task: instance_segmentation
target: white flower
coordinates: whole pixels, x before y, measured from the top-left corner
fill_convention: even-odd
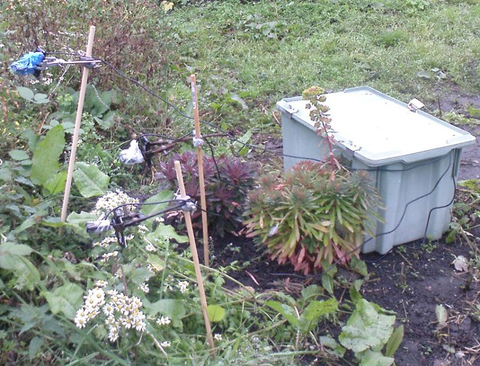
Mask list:
[[[143,234],[144,233],[148,232],[150,230],[144,225],[138,225],[138,228],[139,232]]]
[[[155,267],[150,264],[147,264],[147,268],[151,273],[155,273],[156,272]]]
[[[140,289],[145,293],[149,293],[150,289],[149,291],[149,287],[148,283],[144,282],[140,285]]]
[[[105,321],[105,324],[110,326],[113,327],[111,326],[116,326],[117,324],[116,320],[114,316],[108,316]]]
[[[157,324],[162,325],[166,325],[170,324],[171,321],[169,317],[165,316],[161,316],[163,317],[157,319],[156,322]]]
[[[188,285],[189,285],[187,281],[179,281],[177,286],[178,286],[179,289],[181,293],[183,293],[187,292]]]
[[[115,308],[113,304],[112,303],[108,303],[103,307],[103,311],[106,316],[109,317],[112,315],[113,315]]]
[[[117,257],[118,255],[118,251],[114,251],[110,253],[105,253],[103,254],[101,259],[99,260],[102,262],[106,262],[112,257]]]
[[[221,341],[222,339],[222,335],[218,333],[214,334],[214,339],[218,341]]]
[[[144,321],[145,317],[146,316],[142,313],[144,312],[139,312],[133,319],[134,326],[137,331],[142,332],[146,330],[146,322]]]
[[[107,286],[109,284],[105,281],[103,280],[99,280],[95,282],[95,286],[99,288],[102,288]]]
[[[109,331],[109,335],[108,335],[110,342],[115,342],[118,338],[119,333],[119,329],[116,327],[111,327]]]
[[[157,250],[157,249],[152,243],[148,243],[145,248],[146,251],[151,252],[156,252]]]
[[[131,328],[133,324],[133,320],[129,317],[122,317],[124,318],[120,318],[121,323],[126,329],[130,329]]]
[[[92,213],[96,214],[100,216],[101,214],[106,213],[112,210],[121,205],[130,204],[134,204],[139,202],[138,199],[133,198],[129,196],[120,190],[117,190],[113,192],[108,192],[98,200]],[[126,206],[128,210],[133,210],[135,206]]]
[[[102,241],[98,242],[94,242],[93,245],[94,246],[100,246],[105,248],[109,247],[112,243],[116,243],[117,241],[116,237],[112,236],[108,236],[110,237],[105,237]]]
[[[163,348],[167,348],[171,346],[171,342],[169,341],[163,341],[162,343],[161,341],[161,345]]]
[[[77,311],[74,321],[76,326],[80,329],[85,327],[87,322],[87,315],[83,307]]]

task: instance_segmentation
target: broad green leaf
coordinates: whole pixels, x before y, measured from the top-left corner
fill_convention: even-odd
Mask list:
[[[327,347],[326,351],[330,354],[332,354],[339,357],[343,357],[345,353],[346,349],[336,342],[336,340],[330,336],[320,336],[319,339],[322,346]]]
[[[185,316],[186,312],[184,304],[181,300],[173,299],[163,299],[153,303],[147,301],[149,300],[143,301],[145,311],[148,315],[152,317],[160,315],[168,316],[172,321],[175,326],[181,326],[181,318]]]
[[[62,227],[68,227],[72,229],[77,234],[86,239],[90,237],[86,230],[85,223],[91,221],[95,221],[99,217],[93,214],[82,211],[80,214],[73,212],[68,216],[66,222],[61,222],[59,218],[47,218],[40,223],[45,226],[53,227],[57,228]]]
[[[99,117],[94,117],[95,121],[99,124],[102,129],[107,129],[113,126],[115,122],[115,116],[116,116],[115,112],[111,111],[109,111],[106,115],[101,118]]]
[[[76,167],[73,174],[74,182],[83,197],[87,198],[104,195],[107,191],[110,178],[102,172],[101,172],[99,168],[94,165],[90,165],[84,162],[80,162],[76,164]]]
[[[34,100],[33,101],[38,104],[44,104],[49,103],[48,94],[38,93],[34,96]]]
[[[81,307],[83,300],[82,301],[83,293],[83,289],[77,285],[73,283],[68,283],[50,292],[43,292],[42,295],[46,298],[50,308],[53,314],[59,314],[61,311],[68,319],[74,319],[76,311]]]
[[[209,320],[212,322],[219,322],[223,320],[225,316],[226,312],[225,309],[218,305],[208,305],[207,309]]]
[[[67,177],[67,171],[63,171],[58,173],[46,182],[44,184],[44,188],[52,195],[62,192],[65,190],[65,186]]]
[[[378,311],[378,305],[376,307],[364,299],[362,299],[357,302],[355,310],[347,321],[347,325],[342,328],[342,332],[339,337],[340,343],[345,347],[352,350],[356,353],[370,349],[375,350],[380,350],[388,341],[393,331],[393,325],[395,321],[395,316],[391,315],[384,315]]]
[[[356,304],[361,298],[362,300],[362,296],[358,290],[353,286],[351,286],[349,290],[350,300],[354,303]]]
[[[38,336],[36,336],[32,338],[29,345],[29,358],[31,362],[37,355],[40,349],[44,342],[44,339]]]
[[[59,158],[63,151],[65,144],[64,131],[63,127],[60,125],[51,129],[47,134],[44,139],[37,144],[32,160],[32,168],[30,176],[31,180],[36,184],[42,185],[58,172],[59,168]]]
[[[362,275],[362,276],[367,277],[368,275],[368,270],[366,265],[365,262],[353,256],[350,263],[350,268],[355,271]]]
[[[389,357],[393,357],[395,353],[401,344],[403,340],[404,334],[404,325],[399,325],[393,332],[387,343],[385,352],[385,356]]]
[[[34,95],[35,95],[33,91],[30,89],[25,87],[19,86],[16,87],[16,88],[20,96],[25,99],[29,101],[33,101]]]
[[[176,233],[175,229],[172,226],[163,224],[164,223],[160,223],[155,231],[155,232],[148,235],[147,236],[148,238],[151,234],[153,239],[154,237],[161,238],[174,239],[179,243],[185,243],[189,240],[187,236],[180,235]]]
[[[252,130],[248,130],[245,134],[234,142],[234,148],[239,151],[239,155],[243,156],[247,154],[250,148],[247,144],[251,138],[253,133]]]
[[[302,290],[302,298],[305,300],[310,300],[311,298],[315,298],[323,294],[324,293],[324,289],[320,286],[316,285],[311,285],[303,289]]]
[[[0,255],[3,255],[7,253],[14,255],[26,256],[31,254],[34,250],[29,246],[24,244],[18,244],[10,242],[7,242],[0,245]]]
[[[143,214],[148,215],[158,212],[167,208],[169,203],[164,203],[164,201],[168,201],[173,199],[173,192],[168,190],[164,190],[157,194],[147,199],[144,203],[148,203],[143,205],[141,210]]]
[[[277,301],[271,300],[270,301],[266,301],[265,304],[280,314],[284,316],[284,318],[288,320],[289,323],[295,326],[299,326],[299,320],[295,311],[291,306],[282,303]]]
[[[39,137],[31,128],[26,128],[21,134],[22,139],[26,140],[28,144],[29,149],[32,153],[35,150]]]
[[[12,178],[12,172],[7,166],[8,162],[4,162],[3,167],[0,167],[0,181],[10,181]]]
[[[24,221],[22,221],[24,222],[13,231],[17,234],[18,234],[36,225],[36,220],[34,217],[30,217]]]
[[[12,150],[7,154],[9,154],[11,158],[18,161],[25,160],[29,159],[29,155],[23,150],[14,149],[16,150]]]
[[[73,213],[69,214],[66,221],[71,224],[75,225],[84,226],[87,222],[91,221],[95,221],[99,217],[96,215],[88,212],[82,211],[80,212],[82,213],[71,212]]]
[[[37,187],[36,186],[30,179],[23,177],[17,177],[16,179],[15,177],[15,182],[26,185],[27,186],[33,188]]]
[[[310,302],[301,315],[300,320],[300,328],[302,332],[306,333],[314,329],[318,322],[329,315],[334,315],[338,310],[338,303],[336,299],[332,298],[325,301],[324,300],[320,301],[315,300]]]
[[[133,270],[133,271],[131,279],[133,283],[139,285],[146,281],[151,277],[154,276],[152,272],[146,268],[137,268]]]
[[[393,358],[383,356],[380,352],[376,352],[369,350],[364,354],[363,353],[359,366],[390,366],[393,364],[394,360]]]
[[[15,288],[19,289],[23,289],[25,287],[30,290],[33,290],[40,280],[41,279],[40,274],[36,267],[24,256],[12,254],[6,252],[0,254],[0,268],[11,270],[17,278]]]
[[[333,278],[330,274],[323,274],[321,278],[322,285],[328,293],[333,294],[334,285]]]
[[[149,264],[153,267],[156,272],[158,272],[162,271],[165,267],[165,262],[160,258],[156,255],[148,255],[147,262]]]

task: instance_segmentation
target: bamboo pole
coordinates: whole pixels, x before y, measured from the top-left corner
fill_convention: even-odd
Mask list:
[[[208,224],[206,199],[204,175],[203,161],[202,150],[202,146],[198,145],[197,148],[197,160],[199,176],[199,181],[202,215],[203,246],[204,248],[204,262],[205,266],[209,267],[209,243]],[[191,84],[193,107],[193,111],[195,130],[195,136],[197,139],[201,139],[200,127],[198,103],[196,77],[193,73],[191,76]]]
[[[192,254],[200,298],[202,311],[203,313],[205,324],[207,340],[209,344],[211,354],[215,355],[214,344],[210,321],[208,315],[206,298],[200,266],[195,240],[191,218],[191,215],[189,211],[184,211],[185,217],[185,221],[189,238],[190,247]],[[179,161],[175,161],[175,168],[181,197],[186,197],[186,193],[180,163]]]
[[[61,214],[61,221],[64,222],[66,221],[69,198],[70,193],[77,148],[82,115],[85,96],[89,73],[89,69],[84,66],[83,71],[76,116],[75,124],[70,157],[65,188]],[[89,34],[86,52],[86,57],[91,57],[92,53],[95,30],[95,26],[91,26]]]

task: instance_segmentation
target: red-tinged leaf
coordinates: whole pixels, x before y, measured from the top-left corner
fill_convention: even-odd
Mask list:
[[[298,261],[301,262],[302,262],[305,256],[306,250],[306,248],[302,246],[302,247],[299,253],[298,257]]]

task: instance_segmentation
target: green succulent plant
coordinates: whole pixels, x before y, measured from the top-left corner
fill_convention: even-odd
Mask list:
[[[345,264],[354,256],[358,256],[364,236],[368,232],[373,228],[378,217],[376,210],[379,203],[379,197],[365,172],[353,172],[343,169],[336,171],[335,180],[331,179],[331,171],[322,164],[304,161],[299,163],[278,178],[264,177],[260,179],[258,188],[250,192],[247,212],[248,218],[245,222],[249,231],[249,236],[255,237],[257,242],[264,247],[271,258],[282,264],[289,262],[294,266],[294,270],[305,273],[317,272],[325,266],[337,261]]]

